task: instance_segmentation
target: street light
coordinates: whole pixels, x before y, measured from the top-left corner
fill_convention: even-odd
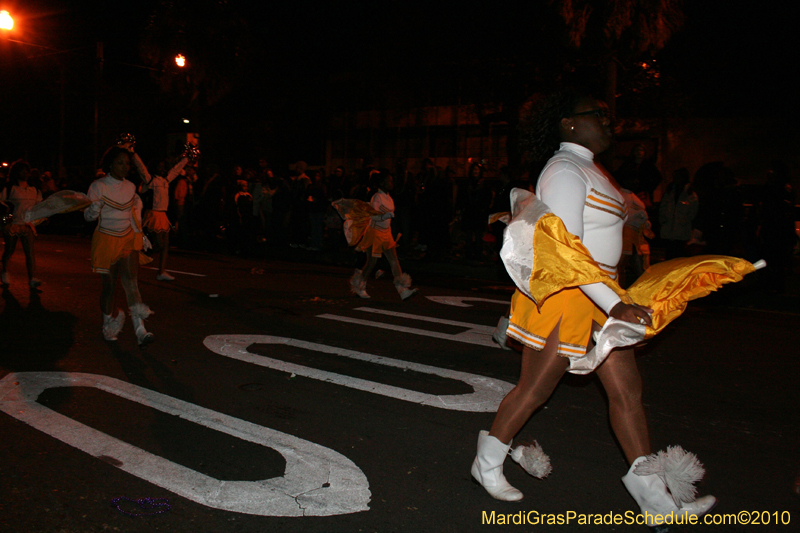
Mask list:
[[[186,64],[186,58],[182,55],[180,54],[175,57],[175,61],[178,67],[184,67]]]
[[[10,30],[14,27],[14,22],[8,11],[2,10],[0,13],[0,29],[6,30]]]

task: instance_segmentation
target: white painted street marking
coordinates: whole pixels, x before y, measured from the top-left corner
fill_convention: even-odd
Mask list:
[[[463,302],[468,301],[476,301],[501,304],[508,306],[510,305],[510,300],[499,300],[466,296],[465,297],[459,296],[426,296],[426,298],[437,303],[459,307],[472,307],[472,305]]]
[[[262,516],[325,516],[354,513],[367,510],[371,495],[367,478],[359,468],[343,455],[314,443],[105,376],[79,373],[32,372],[11,374],[0,380],[0,410],[57,439],[96,457],[110,457],[121,463],[117,468],[197,503],[218,509]],[[60,414],[36,402],[42,391],[55,387],[93,387],[232,436],[276,450],[286,459],[285,476],[259,481],[220,481],[126,443]],[[186,443],[193,446],[202,445],[198,443]]]
[[[415,363],[289,338],[261,335],[213,335],[205,338],[204,344],[213,352],[242,361],[277,370],[402,400],[452,410],[476,412],[495,412],[504,397],[515,386],[506,382],[482,376]],[[291,363],[251,353],[246,349],[253,344],[282,344],[350,358],[391,367],[401,368],[460,381],[468,384],[475,390],[469,394],[439,396],[405,389]]]
[[[430,317],[363,307],[362,307],[354,310],[421,321],[467,328],[467,331],[456,334],[450,334],[428,330],[392,324],[330,314],[322,314],[317,317],[332,320],[387,329],[407,333],[484,346],[499,348],[491,337],[495,327]]]
[[[377,314],[381,314],[387,316],[391,316],[428,322],[469,328],[481,331],[485,330],[490,332],[494,329],[489,326],[480,325],[476,324],[433,317],[392,311],[374,308],[364,307],[358,307],[353,310]]]
[[[177,273],[177,274],[193,276],[198,277],[206,277],[206,275],[202,274],[188,272],[172,270],[167,269],[166,272]],[[140,267],[143,268],[153,270],[158,270],[158,268],[152,267]]]

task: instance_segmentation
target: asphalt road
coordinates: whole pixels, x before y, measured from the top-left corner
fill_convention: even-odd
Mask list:
[[[514,515],[521,512],[532,521],[543,514],[620,515],[637,509],[619,480],[628,468],[608,426],[603,392],[593,377],[567,376],[548,403],[522,431],[517,441],[538,440],[551,458],[554,472],[545,480],[533,479],[507,460],[507,477],[526,494],[521,504],[495,502],[469,478],[478,430],[489,428],[497,402],[518,377],[519,355],[493,347],[488,336],[510,297],[510,287],[439,269],[409,270],[420,288],[419,296],[402,303],[388,279],[369,282],[370,301],[348,293],[348,268],[190,253],[174,253],[169,262],[177,281],[156,282],[154,270],[142,268],[140,285],[144,299],[157,313],[146,322],[157,341],[143,351],[137,347],[129,320],[117,343],[102,340],[98,278],[90,272],[88,238],[44,236],[36,243],[43,292],[31,295],[25,283],[23,255],[18,249],[11,264],[13,284],[1,292],[0,341],[0,532],[286,532],[647,531],[636,525],[554,525],[513,525]],[[796,531],[800,520],[800,500],[792,488],[800,467],[800,403],[799,378],[800,307],[745,306],[722,299],[692,305],[682,318],[639,351],[654,450],[678,443],[698,455],[708,471],[699,491],[720,498],[715,513],[761,512],[756,519],[771,524],[684,527],[722,531]],[[483,524],[492,512],[510,517],[512,525]]]

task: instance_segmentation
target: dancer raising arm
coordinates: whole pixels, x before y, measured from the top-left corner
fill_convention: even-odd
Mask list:
[[[155,278],[160,281],[174,281],[174,277],[165,271],[169,246],[169,233],[172,227],[167,216],[169,204],[169,186],[172,181],[179,176],[181,171],[190,160],[185,154],[178,163],[170,169],[165,177],[157,176],[151,176],[146,167],[137,154],[132,153],[133,163],[142,179],[141,192],[146,193],[149,189],[153,189],[153,198],[152,209],[147,210],[144,215],[143,225],[146,230],[155,233],[159,248],[159,256],[158,273]]]
[[[154,336],[145,329],[144,320],[153,313],[142,301],[138,285],[138,271],[140,263],[145,264],[151,261],[143,252],[143,234],[141,228],[141,217],[142,202],[137,194],[135,185],[126,179],[130,171],[131,161],[130,151],[120,146],[115,146],[107,150],[102,159],[101,166],[106,175],[91,184],[88,195],[92,203],[83,213],[87,221],[99,220],[93,236],[91,258],[93,271],[101,275],[102,287],[100,302],[103,316],[103,335],[106,340],[115,341],[124,324],[125,314],[120,308],[116,317],[112,317],[117,277],[121,278],[139,346],[143,347],[153,342]]]

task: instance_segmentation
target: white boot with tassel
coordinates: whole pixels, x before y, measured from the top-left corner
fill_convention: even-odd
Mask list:
[[[551,473],[552,469],[549,456],[545,454],[539,443],[535,441],[530,445],[520,445],[510,452],[511,458],[516,462],[530,475],[539,479],[543,479]]]
[[[506,501],[518,501],[523,498],[523,494],[508,483],[503,473],[503,465],[511,444],[504,444],[496,438],[489,435],[488,431],[482,430],[479,435],[476,457],[471,468],[471,473],[474,479],[485,488],[488,493],[495,499]]]
[[[359,269],[355,269],[353,276],[350,279],[350,283],[351,291],[355,294],[364,299],[370,299],[370,295],[366,291],[366,281],[363,276],[363,272]]]
[[[406,273],[404,273],[394,279],[394,284],[402,300],[405,300],[415,295],[419,291],[416,288],[412,289],[411,286],[412,282],[411,277]]]
[[[148,345],[154,341],[154,335],[146,330],[143,321],[153,313],[147,305],[143,303],[139,303],[132,306],[130,309],[131,316],[139,346],[144,347]]]
[[[622,482],[639,506],[648,526],[652,527],[656,525],[656,515],[668,516],[672,513],[673,523],[685,524],[689,516],[702,516],[713,508],[717,500],[712,496],[697,498],[694,483],[702,479],[706,471],[694,454],[687,452],[680,446],[674,446],[650,455],[637,458],[631,466],[628,473],[622,478]],[[664,524],[663,517],[658,523]]]
[[[117,316],[113,317],[110,315],[103,314],[103,336],[106,341],[116,341],[124,325],[125,315],[123,309],[118,309]]]

